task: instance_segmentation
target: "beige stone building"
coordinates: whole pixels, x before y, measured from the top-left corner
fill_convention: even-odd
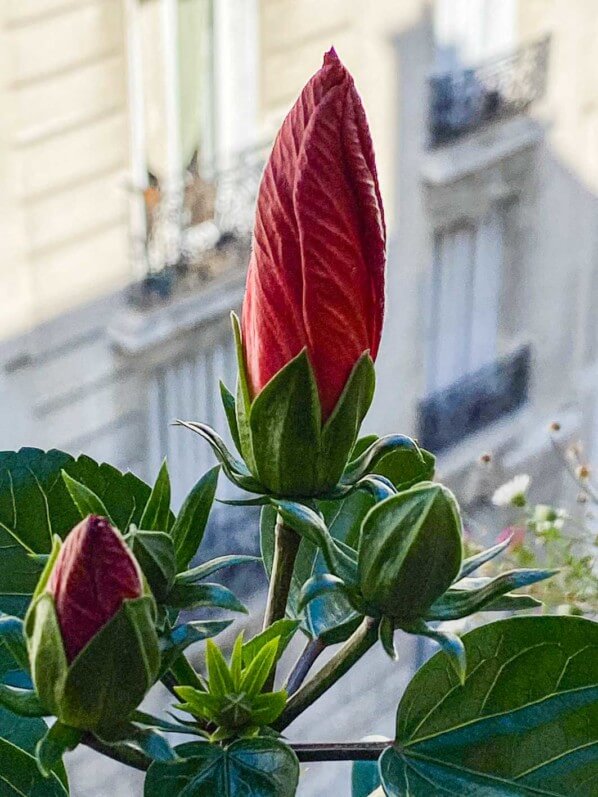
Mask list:
[[[583,436],[598,459],[598,100],[598,4],[591,0],[227,0],[1,0],[0,15],[0,449],[31,445],[80,451],[151,478],[167,454],[179,499],[211,461],[206,446],[167,426],[174,416],[198,417],[223,429],[225,421],[216,396],[218,378],[235,381],[227,313],[241,303],[252,205],[264,149],[300,89],[332,43],[353,74],[364,99],[375,142],[389,229],[388,312],[378,367],[378,392],[367,425],[372,431],[413,433],[439,452],[440,470],[468,504],[482,503],[503,473],[526,469],[540,477],[544,499],[557,497],[559,486],[545,429],[553,417],[562,420],[564,436]],[[331,739],[392,730],[392,717],[383,715],[377,728],[367,725],[375,695],[371,677],[391,677],[388,663],[371,660],[351,689],[369,705],[342,715],[333,693],[324,708],[321,730]],[[316,767],[304,794],[337,793],[339,786]],[[495,472],[484,477],[474,463],[486,449],[495,452]],[[103,782],[101,794],[131,795],[131,785],[119,779]],[[405,672],[394,677],[398,695]]]

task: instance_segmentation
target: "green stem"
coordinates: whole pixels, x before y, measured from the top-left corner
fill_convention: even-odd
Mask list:
[[[307,676],[311,668],[320,654],[325,650],[325,645],[319,636],[308,641],[303,651],[295,663],[285,683],[284,687],[289,696],[293,695],[299,688]]]
[[[147,771],[153,760],[140,751],[125,744],[114,745],[110,745],[101,741],[91,734],[87,733],[82,740],[83,744],[103,755],[125,765],[141,771]]]
[[[285,524],[279,514],[275,529],[275,541],[273,562],[263,626],[264,630],[280,619],[284,618],[296,558],[301,539],[299,535],[291,528]]]
[[[278,514],[275,529],[275,541],[273,562],[263,626],[264,630],[271,626],[274,622],[285,617],[288,597],[295,563],[301,539],[297,533],[283,522],[282,518]],[[275,665],[263,688],[266,692],[271,691],[274,685],[276,670]]]
[[[278,731],[282,731],[344,675],[367,651],[376,642],[379,620],[365,617],[361,624],[343,646],[316,675],[298,690],[288,701],[285,709],[280,717],[272,726]]]

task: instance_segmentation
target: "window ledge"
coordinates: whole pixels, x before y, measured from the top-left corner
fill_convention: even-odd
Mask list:
[[[123,355],[134,356],[145,353],[201,326],[212,324],[223,318],[233,309],[239,306],[243,296],[245,281],[245,272],[241,271],[221,279],[194,293],[175,298],[161,306],[148,310],[141,310],[130,307],[124,308],[116,317],[108,330],[108,335],[111,342]]]
[[[537,145],[543,139],[544,131],[538,122],[526,116],[520,116],[500,123],[495,123],[480,131],[472,134],[466,139],[424,153],[421,175],[425,185],[432,187],[450,184],[490,167],[502,160]]]

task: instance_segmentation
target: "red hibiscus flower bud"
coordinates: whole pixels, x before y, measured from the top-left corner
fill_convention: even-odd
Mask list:
[[[305,348],[314,371],[324,422],[331,414],[359,357],[368,351],[373,359],[377,355],[381,333],[384,301],[385,225],[372,144],[364,110],[352,78],[332,48],[325,56],[322,68],[311,78],[284,122],[276,140],[259,189],[253,245],[242,317],[242,333],[249,390],[253,399],[275,375]]]
[[[58,555],[47,584],[47,591],[53,598],[67,659],[70,663],[87,644],[117,613],[125,599],[140,598],[144,592],[139,568],[121,536],[104,517],[90,516],[75,527],[68,536]]]

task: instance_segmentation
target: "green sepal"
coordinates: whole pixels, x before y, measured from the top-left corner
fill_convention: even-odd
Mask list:
[[[378,637],[383,648],[391,660],[396,661],[398,660],[398,654],[394,643],[395,625],[391,617],[382,617],[378,629]]]
[[[431,639],[437,643],[448,658],[452,667],[457,675],[460,684],[464,684],[466,675],[467,665],[465,647],[459,636],[453,633],[441,629],[428,626],[425,622],[420,620],[408,627],[403,628],[409,633],[426,637]]]
[[[329,481],[319,480],[320,456],[321,407],[314,372],[305,348],[277,373],[259,393],[252,403],[249,418],[249,424],[257,479],[272,493],[291,497],[312,496],[326,491],[336,485],[336,480]]]
[[[234,396],[228,389],[224,383],[220,380],[219,384],[221,400],[224,409],[232,439],[239,453],[241,453],[241,445],[236,413],[236,401]]]
[[[125,601],[117,613],[91,640],[69,666],[57,704],[56,714],[65,724],[86,730],[101,731],[123,722],[138,705],[157,678],[160,665],[160,656],[155,627],[155,604],[150,596]]]
[[[508,538],[492,547],[475,554],[463,560],[457,580],[459,580],[469,575],[484,564],[499,555],[508,548],[511,541],[511,537]]]
[[[58,535],[54,535],[52,539],[52,546],[51,551],[42,571],[40,577],[32,596],[32,604],[44,593],[49,579],[62,546],[62,540]]]
[[[239,319],[233,311],[231,319],[237,359],[238,375],[237,379],[236,422],[239,444],[238,449],[252,472],[257,472],[253,449],[249,420],[251,408],[251,397],[246,372],[244,352]]]
[[[0,705],[15,714],[26,717],[38,717],[49,716],[53,713],[47,709],[41,702],[37,694],[34,690],[12,687],[4,684],[0,684]]]
[[[172,537],[166,532],[162,531],[140,530],[132,526],[125,539],[141,568],[146,579],[157,602],[163,603],[174,582],[176,571],[176,557]]]
[[[176,420],[175,424],[191,430],[202,437],[208,442],[228,479],[238,486],[249,492],[262,493],[267,492],[266,488],[251,474],[244,461],[240,460],[231,453],[222,438],[210,427],[205,424],[180,420]]]
[[[24,633],[24,623],[20,618],[9,616],[0,616],[0,682],[5,681],[10,673],[21,675],[29,671],[29,660]],[[5,654],[1,654],[4,648]]]
[[[340,480],[341,485],[353,485],[365,476],[375,471],[378,464],[384,458],[401,450],[414,452],[416,458],[421,458],[422,468],[425,467],[425,459],[416,442],[412,439],[403,435],[393,434],[377,439],[355,458],[347,464]]]
[[[354,366],[348,380],[332,413],[322,428],[321,437],[321,448],[318,460],[318,483],[326,487],[319,492],[332,489],[338,482],[346,466],[358,435],[360,427],[373,399],[375,387],[375,375],[374,364],[369,352],[364,352]]]
[[[80,742],[83,735],[82,731],[65,725],[58,720],[48,730],[44,737],[39,741],[36,747],[36,758],[40,771],[45,777],[49,777],[56,768],[62,761],[63,756],[66,752],[74,750]]]
[[[375,465],[375,473],[388,479],[395,487],[399,491],[405,490],[423,481],[432,481],[435,472],[436,458],[432,453],[422,448],[415,449],[400,447],[381,458]]]
[[[359,584],[367,615],[392,617],[398,626],[423,617],[429,608],[451,585],[459,572],[462,557],[461,522],[458,506],[452,494],[442,485],[424,482],[387,499],[370,510],[363,523],[358,554]]]
[[[335,593],[340,593],[350,599],[351,595],[343,580],[329,573],[319,573],[308,579],[304,584],[299,595],[298,606],[298,610],[302,611],[314,600]]]
[[[301,536],[320,548],[330,572],[339,577],[349,586],[357,584],[357,563],[353,551],[332,537],[323,519],[317,512],[303,504],[293,501],[277,500],[271,500],[282,519]]]
[[[33,682],[42,705],[46,706],[53,715],[60,716],[62,698],[68,672],[68,664],[53,598],[49,593],[45,592],[32,601],[25,620],[25,627]]]
[[[492,605],[501,597],[513,590],[528,586],[553,576],[558,571],[550,570],[522,569],[504,573],[492,579],[475,579],[459,581],[443,595],[434,602],[427,612],[426,617],[431,620],[452,620],[459,619],[483,610]],[[471,587],[469,581],[474,582],[475,586]],[[480,586],[476,582],[482,582]]]
[[[66,471],[62,470],[61,474],[70,495],[80,513],[82,518],[93,515],[107,518],[112,523],[110,516],[103,502],[92,490],[82,483],[71,477]]]
[[[170,510],[170,503],[171,491],[170,482],[166,460],[163,460],[159,473],[144,510],[139,523],[139,528],[151,531],[167,531],[171,525],[172,517]]]

